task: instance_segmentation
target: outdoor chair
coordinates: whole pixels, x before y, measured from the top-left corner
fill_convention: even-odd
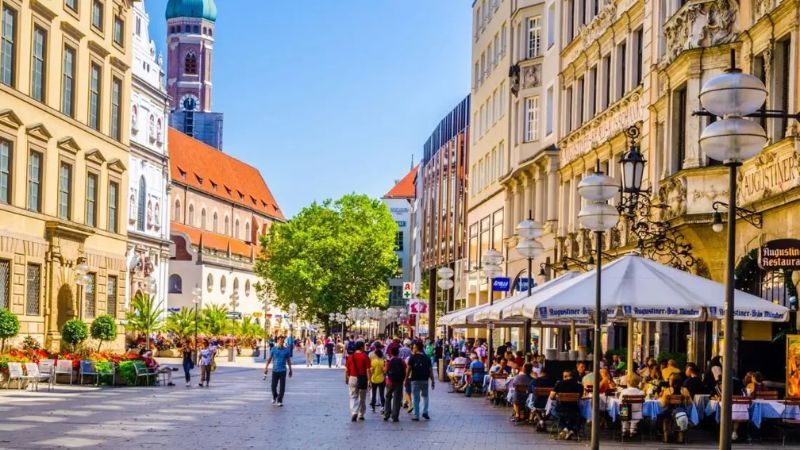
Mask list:
[[[645,400],[645,395],[626,395],[621,398],[619,405],[619,420],[621,425],[627,422],[636,421],[641,422],[643,418],[642,415],[642,411]],[[637,432],[641,442],[643,439],[643,433]],[[624,442],[624,433],[620,433],[621,438],[621,442]]]
[[[580,412],[580,406],[581,394],[577,393],[561,393],[556,395],[554,408],[558,414],[558,410],[564,411],[563,407],[568,407],[569,414],[573,415],[572,420],[579,426],[576,426],[576,438],[580,441],[583,428],[583,423]],[[553,438],[557,438],[559,431],[558,420],[553,421],[555,426],[551,428],[551,435]]]
[[[542,408],[531,408],[530,415],[530,422],[537,426],[537,431],[545,431],[547,418],[546,406]],[[552,388],[535,387],[533,393],[533,398],[534,404],[539,399],[544,399],[546,405],[546,401],[552,391]]]
[[[754,394],[754,399],[765,400],[779,400],[779,394],[777,390],[769,390],[767,391],[756,391]]]
[[[159,382],[158,377],[158,373],[154,370],[146,367],[144,363],[140,361],[134,362],[134,366],[136,377],[136,385],[139,385],[139,380],[143,378],[146,384],[150,382],[152,376],[154,387]]]
[[[55,367],[54,376],[54,382],[57,382],[58,375],[68,375],[70,380],[70,384],[74,383],[73,382],[73,364],[72,360],[58,360]]]
[[[12,380],[17,380],[17,388],[20,389],[22,388],[22,383],[26,378],[26,377],[23,371],[22,364],[17,362],[10,362],[7,363],[9,374],[8,373],[9,387]]]
[[[465,388],[465,394],[467,397],[471,397],[473,393],[483,393],[484,380],[486,376],[486,372],[482,370],[478,371],[473,371],[469,385]]]
[[[38,364],[38,371],[42,376],[49,375],[48,382],[49,384],[48,389],[51,390],[53,385],[55,381],[55,361],[52,359],[41,359]]]
[[[787,438],[791,433],[797,433],[800,429],[800,414],[797,409],[800,409],[800,398],[787,398],[784,402],[785,408],[780,421],[780,425],[782,440],[782,445],[785,446]]]
[[[96,384],[99,385],[100,378],[95,366],[94,362],[89,360],[81,360],[79,367],[79,384],[83,385],[84,380],[84,376],[94,376]]]
[[[741,432],[741,427],[743,423],[747,430],[748,442],[753,442],[749,428],[750,420],[750,408],[752,404],[752,399],[744,396],[733,396],[732,401],[732,424],[739,424],[739,432]]]
[[[26,379],[27,378],[33,381],[33,386],[37,392],[39,389],[39,381],[48,381],[48,390],[52,390],[52,380],[53,376],[52,372],[47,372],[41,373],[39,366],[35,363],[30,362],[25,364],[25,369],[27,373]]]

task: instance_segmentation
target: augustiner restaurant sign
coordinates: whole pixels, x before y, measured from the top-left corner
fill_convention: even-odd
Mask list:
[[[740,204],[747,204],[775,194],[787,191],[792,188],[800,185],[800,164],[794,151],[775,154],[768,154],[751,165],[747,165],[742,168],[738,184],[738,200]]]
[[[800,240],[794,239],[781,239],[769,241],[760,247],[759,263],[762,269],[770,271],[781,270],[800,270]]]

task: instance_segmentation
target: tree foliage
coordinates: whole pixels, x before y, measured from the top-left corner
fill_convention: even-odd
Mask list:
[[[196,310],[183,307],[179,311],[168,315],[165,325],[165,330],[175,334],[178,338],[182,340],[193,335],[195,331],[195,320]],[[199,313],[197,318],[199,322]]]
[[[126,327],[128,331],[146,334],[160,330],[163,324],[162,318],[164,311],[160,301],[158,304],[151,295],[138,292],[131,301],[131,308],[126,314]]]
[[[103,315],[95,318],[90,328],[92,338],[99,341],[98,352],[99,352],[103,342],[106,341],[111,341],[117,338],[117,324],[115,319],[109,315]]]
[[[9,310],[8,309],[0,308],[0,353],[4,352],[6,339],[13,338],[19,333],[20,327],[20,322],[16,315]]]
[[[86,340],[89,336],[89,329],[87,325],[84,321],[77,319],[71,319],[64,323],[61,332],[63,341],[69,344],[74,352],[78,345]]]
[[[226,333],[230,326],[230,321],[227,317],[228,308],[224,305],[210,304],[204,307],[201,312],[201,325],[203,330],[207,333],[213,336],[218,336]]]
[[[327,200],[321,204],[316,202],[305,208],[287,223],[274,225],[267,236],[261,237],[262,252],[256,264],[256,271],[274,297],[273,303],[286,310],[291,303],[296,303],[300,314],[303,318],[327,323],[329,312],[342,312],[351,307],[381,306],[386,302],[388,295],[388,279],[397,273],[398,267],[395,246],[397,227],[388,209],[380,200],[372,199],[365,195],[349,194],[335,201]]]

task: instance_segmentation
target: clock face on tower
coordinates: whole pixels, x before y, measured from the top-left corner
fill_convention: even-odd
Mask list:
[[[199,103],[197,97],[193,95],[184,95],[181,100],[181,109],[188,111],[193,111],[197,109]]]

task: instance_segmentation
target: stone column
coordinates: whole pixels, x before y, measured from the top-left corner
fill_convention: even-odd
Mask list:
[[[510,218],[514,227],[521,221],[524,216],[524,193],[525,187],[522,181],[518,181],[515,185],[515,208],[513,217]]]
[[[505,220],[505,218],[513,217],[514,211],[513,185],[509,185],[505,187],[504,195],[505,193],[504,206],[504,238],[510,238],[514,233],[514,223],[510,220]]]
[[[545,192],[544,191],[545,184],[544,179],[545,174],[541,168],[537,168],[535,179],[535,190],[534,213],[534,217],[537,222],[543,223],[544,219]]]
[[[547,211],[546,220],[549,222],[556,222],[558,219],[557,210],[558,196],[557,198],[558,186],[558,162],[556,158],[551,158],[550,163],[547,168],[547,192],[549,197],[546,201],[547,205]]]
[[[523,189],[523,199],[522,220],[527,219],[532,211],[532,198],[533,182],[532,178],[529,173],[524,173],[522,181]]]

